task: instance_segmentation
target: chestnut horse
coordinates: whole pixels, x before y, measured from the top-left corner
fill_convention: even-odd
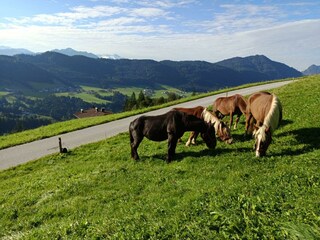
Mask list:
[[[216,139],[214,130],[213,126],[208,124],[201,119],[191,115],[182,112],[176,111],[170,111],[164,114],[156,116],[141,116],[136,119],[130,123],[129,127],[131,150],[131,157],[138,161],[139,157],[137,149],[142,140],[143,140],[144,136],[153,141],[163,141],[168,139],[168,147],[167,162],[170,163],[174,155],[178,139],[187,131],[196,131],[201,133],[201,136],[205,142],[208,148],[212,149],[216,147]]]
[[[236,129],[241,115],[244,114],[245,116],[246,108],[247,104],[245,99],[242,95],[238,94],[235,94],[235,95],[227,97],[220,97],[215,100],[213,104],[213,111],[216,115],[222,119],[224,116],[229,115],[230,117],[230,121],[229,125],[230,129],[233,123],[233,116],[237,114],[237,117],[235,121],[234,129]]]
[[[216,135],[223,141],[224,141],[229,144],[231,144],[233,140],[231,136],[230,130],[228,126],[223,122],[218,119],[214,114],[205,108],[201,106],[196,106],[198,107],[190,108],[176,108],[172,109],[175,110],[186,113],[190,115],[193,115],[197,117],[214,126]],[[198,135],[198,132],[191,132],[188,141],[186,142],[186,146],[190,146],[190,143],[195,144],[196,144],[196,139]]]
[[[271,142],[273,133],[278,126],[282,118],[282,107],[281,103],[279,99],[276,95],[265,92],[259,92],[254,94],[249,97],[246,112],[246,132],[248,129],[250,124],[252,119],[253,119],[255,129],[253,133],[255,140],[255,148],[256,156],[258,157],[266,155],[266,152]]]

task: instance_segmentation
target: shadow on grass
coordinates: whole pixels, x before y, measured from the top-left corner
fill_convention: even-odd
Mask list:
[[[203,157],[212,157],[219,158],[219,156],[221,156],[225,154],[230,154],[230,153],[235,151],[235,149],[234,149],[215,148],[217,149],[205,149],[198,151],[192,151],[190,148],[190,151],[186,150],[182,152],[177,152],[174,156],[172,161],[175,162],[179,162],[183,161],[186,157],[198,158]],[[166,153],[158,154],[141,156],[142,161],[149,158],[160,159],[164,161],[166,161],[167,152],[164,152]],[[251,148],[238,148],[237,151],[244,152],[246,152],[252,150]]]
[[[279,127],[283,127],[287,125],[289,125],[295,122],[291,121],[293,120],[286,119],[282,119],[280,123]]]
[[[232,133],[233,143],[239,142],[243,142],[252,141],[253,138],[252,135],[246,134],[244,133],[240,134],[236,134]]]
[[[274,156],[294,156],[313,151],[320,148],[320,128],[302,128],[278,134],[277,133],[277,137],[285,136],[289,135],[293,135],[297,142],[304,145],[304,147],[296,150],[288,149],[283,150],[280,152],[271,155]],[[184,158],[189,157],[195,158],[204,157],[217,157],[221,156],[225,154],[229,154],[232,152],[254,152],[252,147],[241,147],[236,149],[219,148],[213,149],[205,149],[198,151],[193,151],[192,149],[181,152],[176,152],[173,161],[182,162]],[[166,151],[160,154],[148,155],[142,155],[142,160],[150,158],[160,159],[166,161],[167,152]],[[245,136],[240,134],[233,135],[235,141],[241,142],[250,141],[254,141],[252,137]],[[204,144],[202,141],[197,144]],[[267,156],[272,156],[270,155],[267,151]],[[217,144],[226,144],[221,142]],[[288,124],[292,123],[288,120]]]
[[[303,144],[305,146],[301,149],[300,149],[292,151],[291,149],[287,149],[276,155],[282,156],[285,155],[292,156],[299,155],[305,153],[311,152],[315,150],[320,148],[320,128],[300,128],[302,129],[298,129],[287,132],[284,132],[276,136],[282,136],[293,135],[296,140],[299,144]]]
[[[192,151],[176,152],[176,154],[174,156],[172,161],[180,162],[181,161],[185,158],[188,157],[192,157],[196,158],[206,156],[208,157],[216,155],[215,150],[205,149],[197,152]],[[142,161],[144,159],[150,158],[159,159],[166,161],[167,153],[168,152],[164,152],[164,153],[149,155],[141,156]]]

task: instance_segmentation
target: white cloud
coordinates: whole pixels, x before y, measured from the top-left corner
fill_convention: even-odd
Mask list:
[[[65,12],[53,14],[39,14],[32,17],[10,18],[5,18],[8,22],[19,25],[31,24],[50,25],[65,25],[76,24],[77,21],[83,20],[100,18],[105,17],[110,17],[124,12],[127,10],[117,7],[103,6],[87,7],[81,6],[71,8],[69,12]]]
[[[197,0],[165,0],[149,1],[143,0],[145,1],[139,1],[136,3],[143,6],[154,7],[166,8],[181,7],[186,6],[200,2]]]
[[[134,16],[149,18],[165,17],[168,13],[161,9],[157,8],[137,8],[130,10],[130,11],[129,15]]]
[[[100,21],[96,24],[94,25],[99,26],[117,26],[128,25],[132,25],[138,23],[144,22],[146,21],[141,18],[133,17],[121,17],[117,18],[113,18],[108,20],[104,20]]]

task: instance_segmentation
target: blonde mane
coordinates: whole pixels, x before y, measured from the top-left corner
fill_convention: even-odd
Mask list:
[[[204,108],[204,109],[202,113],[203,120],[208,123],[210,123],[214,126],[215,130],[216,134],[217,133],[219,129],[218,130],[220,123],[220,121],[214,114],[207,110],[207,108]]]
[[[266,137],[266,129],[269,127],[272,134],[276,128],[277,128],[282,117],[282,106],[277,96],[273,94],[272,95],[273,97],[269,112],[268,113],[264,120],[263,124],[259,129],[254,131],[253,134],[255,137],[256,139],[259,135],[261,139],[261,141],[265,141]]]

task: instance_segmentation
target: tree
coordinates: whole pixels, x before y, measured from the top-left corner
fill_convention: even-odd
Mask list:
[[[124,109],[128,111],[131,110],[136,109],[137,107],[137,102],[135,92],[132,92],[132,93],[131,97],[126,99]]]

